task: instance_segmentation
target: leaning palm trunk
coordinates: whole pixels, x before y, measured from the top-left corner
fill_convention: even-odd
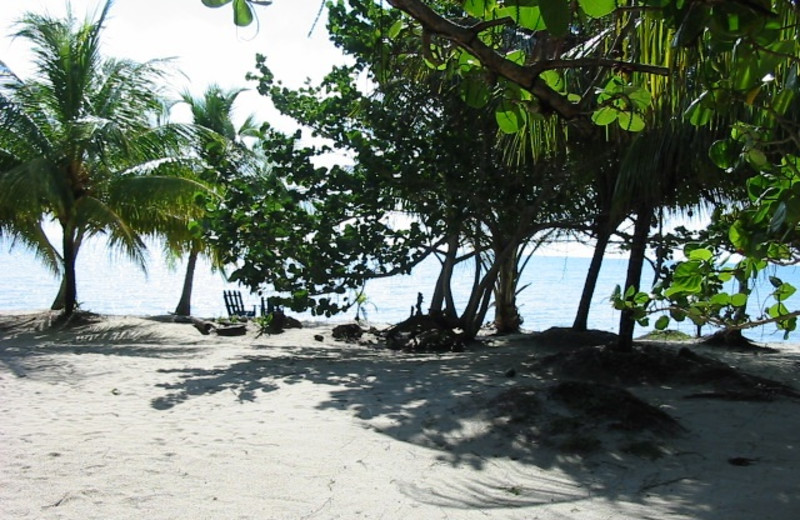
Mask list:
[[[652,208],[643,203],[637,211],[625,285],[625,289],[633,287],[635,291],[639,290],[648,237],[652,215]],[[624,310],[620,315],[618,348],[623,351],[633,351],[633,336],[636,323],[632,311]]]
[[[598,234],[592,258],[586,277],[581,297],[575,319],[572,328],[578,331],[585,331],[588,327],[588,318],[591,306],[592,297],[593,298],[604,257],[611,235],[610,231],[605,225]]]
[[[63,275],[59,286],[59,290],[50,308],[54,311],[60,311],[64,309],[65,298],[66,288],[66,279]]]
[[[199,251],[197,245],[193,244],[192,248],[188,256],[187,265],[181,297],[174,313],[179,316],[191,316],[191,302],[193,287],[193,282]]]

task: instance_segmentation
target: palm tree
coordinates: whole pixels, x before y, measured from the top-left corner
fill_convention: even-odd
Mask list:
[[[232,120],[235,102],[242,89],[223,90],[219,85],[210,85],[201,98],[196,98],[187,93],[182,94],[182,100],[190,106],[192,112],[194,125],[200,128],[198,138],[195,142],[195,151],[205,164],[206,168],[200,176],[203,181],[213,185],[218,185],[224,176],[236,172],[251,155],[240,139],[246,136],[257,136],[258,130],[252,116],[248,117],[237,130]],[[187,254],[187,265],[181,297],[174,313],[181,316],[191,316],[191,300],[195,267],[200,254],[205,254],[212,259],[212,263],[216,268],[221,267],[221,261],[209,244],[203,241],[202,237],[187,228],[190,233],[187,239],[167,244],[168,249],[175,255]]]
[[[77,21],[70,10],[64,20],[30,13],[20,19],[15,36],[28,41],[35,56],[35,72],[30,79],[22,80],[0,62],[0,115],[4,130],[0,136],[0,230],[35,248],[51,267],[59,264],[63,287],[53,306],[70,315],[77,306],[75,267],[80,247],[86,238],[96,235],[106,236],[110,247],[118,249],[144,268],[144,235],[168,234],[190,218],[194,195],[203,185],[184,177],[191,171],[183,160],[170,154],[185,135],[174,126],[154,126],[154,115],[161,105],[156,82],[163,70],[158,62],[141,63],[105,58],[100,54],[100,37],[111,3],[106,3],[95,20]],[[62,231],[60,251],[43,237],[42,224],[54,220]]]

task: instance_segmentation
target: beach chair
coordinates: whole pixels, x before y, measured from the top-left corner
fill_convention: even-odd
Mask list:
[[[240,291],[236,290],[224,290],[223,295],[225,304],[229,317],[253,318],[256,314],[256,308],[254,305],[252,311],[247,311],[244,306],[243,299]]]

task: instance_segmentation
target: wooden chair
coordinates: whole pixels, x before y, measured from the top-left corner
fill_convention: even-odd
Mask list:
[[[240,291],[236,290],[226,290],[222,292],[229,317],[253,318],[256,314],[256,306],[254,306],[252,311],[245,310],[242,296]]]

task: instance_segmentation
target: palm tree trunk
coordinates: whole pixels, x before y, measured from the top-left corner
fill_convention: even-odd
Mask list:
[[[611,236],[611,232],[607,230],[607,226],[603,226],[602,230],[598,235],[592,258],[586,277],[579,305],[572,328],[578,331],[583,331],[587,330],[589,314],[592,300],[603,261],[605,252]]]
[[[64,286],[63,311],[65,316],[72,315],[77,306],[76,261],[79,245],[75,233],[72,229],[65,229],[63,236],[63,245],[64,277],[63,282]]]
[[[174,313],[178,316],[191,316],[191,301],[193,286],[193,280],[197,261],[199,254],[197,247],[193,246],[188,256],[187,265],[181,297]]]
[[[645,252],[652,214],[652,208],[642,204],[637,213],[632,242],[624,291],[631,286],[637,291],[639,290],[641,275],[645,258]],[[618,348],[623,351],[633,351],[633,336],[636,323],[632,312],[626,310],[621,312],[619,330]]]
[[[59,311],[64,309],[64,305],[66,289],[66,279],[63,275],[59,286],[59,290],[52,304],[51,305],[50,309],[54,311]],[[62,259],[62,266],[64,263]]]

